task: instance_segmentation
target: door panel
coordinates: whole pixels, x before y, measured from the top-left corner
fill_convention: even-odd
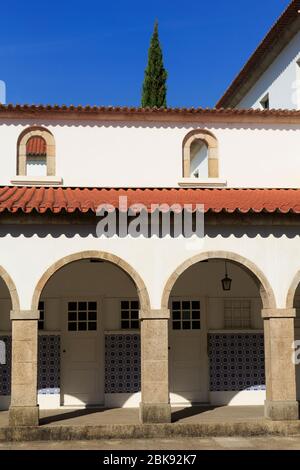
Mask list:
[[[76,363],[97,362],[97,347],[98,337],[90,337],[82,338],[78,337],[74,342],[71,338],[68,338],[68,348],[71,360]],[[83,334],[80,332],[81,336]]]
[[[63,405],[71,406],[88,405],[100,405],[104,403],[104,339],[101,318],[99,308],[100,302],[93,299],[83,300],[70,299],[64,302],[63,309],[64,326],[63,324],[61,399]]]
[[[208,387],[208,378],[207,331],[206,324],[205,299],[199,299],[196,301],[186,300],[179,300],[171,299],[171,315],[169,330],[169,361],[170,387],[171,403],[184,403],[188,402],[203,403],[207,403],[209,394]],[[176,303],[176,309],[172,308],[173,304],[172,301]],[[190,303],[190,308],[187,308],[187,303]],[[192,309],[197,304],[197,310]]]

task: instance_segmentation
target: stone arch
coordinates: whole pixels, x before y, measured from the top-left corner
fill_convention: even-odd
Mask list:
[[[53,134],[47,129],[42,127],[36,126],[32,126],[25,129],[20,135],[18,139],[17,146],[17,175],[22,176],[26,176],[26,146],[29,139],[35,136],[40,136],[45,140],[47,147],[47,176],[55,176],[55,157],[56,153],[55,146],[55,140]]]
[[[0,267],[0,277],[2,278],[8,289],[10,294],[12,306],[12,310],[20,310],[20,305],[18,293],[14,282],[11,277],[5,269],[1,266]]]
[[[293,308],[294,303],[294,299],[296,291],[297,288],[300,282],[300,269],[295,275],[289,288],[288,291],[286,299],[286,309]]]
[[[263,273],[253,262],[242,256],[232,252],[222,251],[210,251],[198,254],[184,261],[171,275],[166,282],[163,292],[161,304],[161,309],[167,309],[169,301],[170,294],[177,280],[184,271],[196,263],[210,259],[222,259],[231,261],[246,268],[249,275],[253,278],[256,283],[259,283],[260,293],[264,310],[265,309],[270,308],[276,308],[276,303],[273,290],[269,282]]]
[[[207,146],[208,150],[208,178],[219,178],[219,165],[218,146],[218,142],[216,138],[210,131],[202,129],[197,129],[188,133],[185,137],[183,141],[183,177],[186,178],[190,177],[190,164],[191,158],[190,156],[192,143],[196,140],[200,140],[204,142]]]
[[[143,280],[137,272],[125,261],[116,255],[102,251],[84,251],[69,255],[60,259],[47,269],[38,282],[33,294],[31,310],[38,310],[38,305],[41,293],[44,287],[51,276],[61,268],[72,262],[84,259],[98,259],[105,260],[119,267],[133,280],[136,286],[140,302],[140,311],[148,311],[150,308],[150,302],[148,292]]]

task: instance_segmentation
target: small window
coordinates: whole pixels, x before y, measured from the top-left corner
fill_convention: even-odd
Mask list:
[[[260,102],[262,109],[265,110],[269,109],[269,94],[267,94]]]
[[[38,330],[44,330],[45,312],[45,305],[44,301],[40,301],[39,300],[38,309],[40,313],[40,317],[38,321]]]
[[[68,303],[68,331],[97,331],[97,301],[73,301]]]
[[[201,179],[214,178],[219,178],[218,147],[218,142],[215,136],[210,131],[203,129],[195,129],[186,135],[183,141],[183,178],[197,178]]]
[[[137,300],[122,300],[120,304],[121,310],[121,329],[139,329],[140,325],[139,318],[139,301]]]
[[[243,299],[244,300],[229,300],[225,299],[224,302],[224,327],[230,329],[236,329],[251,328],[251,301]]]
[[[190,177],[201,178],[208,178],[208,148],[207,143],[200,139],[195,139],[192,143],[190,147]]]
[[[200,301],[196,300],[177,300],[172,302],[172,326],[173,330],[198,330],[201,328],[200,319],[201,314]]]
[[[39,179],[40,177],[55,176],[55,140],[53,135],[48,129],[36,126],[32,126],[25,129],[19,136],[17,144],[17,176],[27,176],[29,180]]]

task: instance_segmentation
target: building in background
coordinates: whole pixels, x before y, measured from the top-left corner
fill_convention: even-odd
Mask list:
[[[279,109],[300,109],[300,4],[298,0],[293,0],[263,40],[216,105],[218,107],[230,108]]]

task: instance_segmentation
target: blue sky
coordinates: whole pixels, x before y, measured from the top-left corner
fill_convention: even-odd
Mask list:
[[[289,5],[289,0],[216,0],[212,1],[196,0],[185,2],[181,0],[121,0],[110,1],[94,0],[79,1],[75,0],[14,1],[1,2],[0,55],[0,78],[7,83],[7,102],[18,103],[124,105],[138,106],[140,102],[141,89],[149,44],[155,18],[159,21],[160,37],[163,49],[165,66],[168,71],[168,107],[212,107],[223,93],[236,74],[281,13]]]

